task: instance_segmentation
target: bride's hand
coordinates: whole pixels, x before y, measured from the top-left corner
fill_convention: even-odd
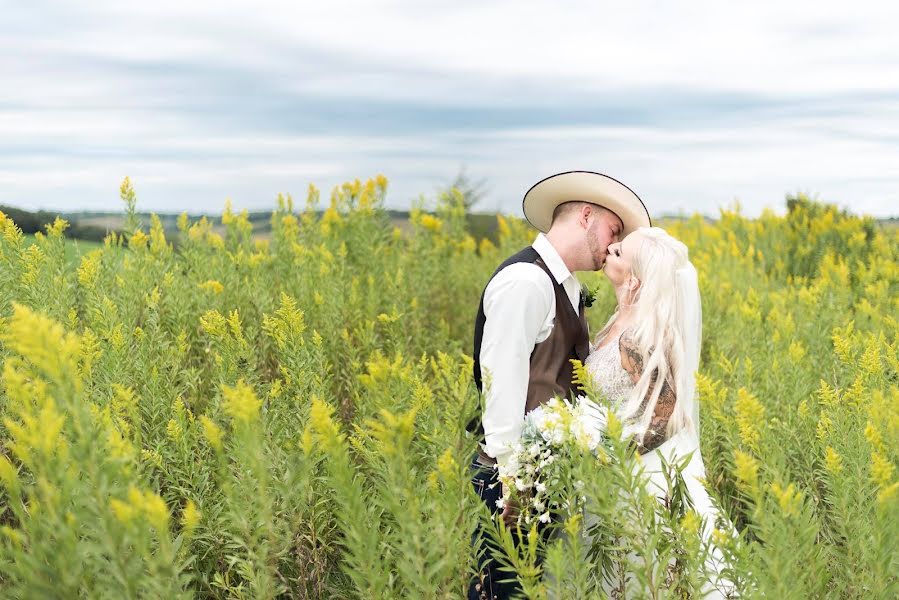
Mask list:
[[[516,500],[509,499],[504,506],[501,516],[506,526],[510,527],[516,523],[520,512],[520,506]]]
[[[501,515],[501,517],[507,527],[511,527],[517,522],[521,509],[521,505],[518,499],[514,497],[510,497],[505,502]]]

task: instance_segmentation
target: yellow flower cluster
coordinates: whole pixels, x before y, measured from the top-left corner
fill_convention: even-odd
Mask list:
[[[129,248],[136,250],[145,249],[151,239],[141,230],[139,229],[128,237],[128,242]]]
[[[21,253],[22,265],[20,276],[20,280],[23,285],[29,287],[37,285],[41,268],[46,259],[46,255],[39,245],[35,244],[28,247],[25,251]]]
[[[302,337],[305,327],[303,311],[298,308],[297,303],[292,297],[282,292],[280,300],[280,305],[273,316],[263,315],[263,330],[272,337],[279,349],[285,350],[290,342],[303,343]]]
[[[181,521],[182,526],[186,532],[193,532],[201,522],[202,518],[202,514],[193,500],[188,500],[183,510]]]
[[[151,491],[142,491],[132,485],[128,491],[126,499],[122,500],[114,498],[110,500],[110,509],[117,520],[124,524],[130,524],[142,518],[159,532],[167,531],[169,520],[169,511],[163,499],[157,494]]]
[[[422,214],[420,218],[420,223],[423,228],[431,232],[435,233],[440,232],[443,226],[443,222],[438,218],[434,216],[427,214]]]
[[[231,199],[226,199],[225,208],[221,220],[222,224],[236,232],[241,236],[249,236],[252,232],[253,226],[249,219],[249,214],[247,209],[243,209],[239,214],[235,215],[233,211]]]
[[[215,294],[220,294],[224,291],[224,287],[219,281],[210,279],[205,282],[197,285],[199,288],[205,291]]]
[[[341,445],[346,438],[333,419],[333,408],[321,399],[313,396],[311,400],[308,426],[309,438],[304,431],[303,445],[304,449],[311,450],[312,443],[317,442],[325,449],[332,449]]]
[[[219,250],[224,249],[224,239],[217,233],[213,229],[212,223],[204,216],[198,221],[190,226],[187,231],[187,236],[190,241],[201,244],[205,244],[214,249]]]
[[[701,522],[699,517],[695,510],[688,510],[681,519],[680,524],[683,534],[689,538],[693,538],[698,536],[701,526]]]
[[[385,408],[380,411],[380,420],[366,422],[373,437],[381,443],[381,451],[387,456],[393,456],[400,452],[405,452],[411,442],[414,432],[415,419],[417,412],[414,408],[404,414],[397,416]]]
[[[5,455],[0,454],[0,483],[8,490],[12,490],[18,487],[18,470],[9,460]]]
[[[850,364],[854,363],[854,353],[851,339],[853,332],[854,324],[851,320],[844,328],[835,328],[832,334],[832,339],[835,353],[843,363]]]
[[[18,411],[18,421],[5,417],[2,422],[9,432],[12,439],[8,444],[9,449],[27,466],[34,466],[39,459],[48,459],[55,455],[57,451],[64,447],[65,438],[61,436],[66,419],[65,415],[59,411],[53,401],[45,397],[42,401],[42,405],[36,410],[29,406],[22,406]],[[10,380],[4,372],[4,378],[8,386]]]
[[[90,252],[83,257],[77,271],[77,275],[79,283],[86,288],[92,287],[98,278],[103,252],[102,248]]]
[[[871,454],[871,475],[874,482],[881,488],[887,486],[891,483],[894,469],[892,463],[882,454],[876,450]]]
[[[737,393],[737,398],[734,405],[737,422],[742,442],[748,447],[757,451],[760,438],[760,434],[759,425],[764,422],[765,408],[758,399],[744,388],[740,388]]]
[[[323,235],[330,236],[334,229],[342,223],[342,218],[336,207],[332,204],[329,208],[324,211],[321,220],[320,225]]]
[[[803,497],[802,493],[797,491],[793,483],[789,483],[785,488],[777,483],[773,483],[770,488],[772,494],[776,499],[783,514],[787,516],[797,516],[802,507]]]
[[[833,475],[838,475],[843,471],[842,459],[832,446],[827,446],[825,452],[825,465],[827,470]]]
[[[78,375],[78,360],[81,354],[81,339],[75,334],[68,332],[57,322],[20,304],[14,304],[12,317],[8,320],[0,333],[0,341],[13,352],[27,358],[30,364],[51,381],[61,384],[67,383],[80,390],[81,381]]]
[[[879,340],[873,336],[869,336],[869,342],[865,345],[865,349],[859,362],[859,366],[862,372],[869,376],[877,376],[883,374],[883,369],[880,352],[880,347],[883,342],[882,331]]]
[[[157,469],[162,469],[164,465],[163,459],[159,452],[154,449],[141,449],[141,458],[151,466]]]
[[[798,364],[802,362],[805,358],[807,354],[807,351],[804,345],[798,340],[794,340],[790,345],[788,349],[788,354],[790,358],[793,362]]]
[[[0,211],[0,234],[6,243],[15,248],[18,248],[22,243],[24,236],[20,228],[14,223],[12,219],[8,218],[6,214]]]
[[[237,423],[244,424],[252,423],[258,420],[261,406],[263,401],[257,397],[252,387],[248,386],[241,378],[234,387],[227,386],[223,386],[222,390],[223,398],[222,406],[225,413]]]
[[[222,439],[223,435],[221,429],[212,419],[205,415],[201,415],[200,421],[204,436],[212,448],[217,451],[222,449]]]
[[[229,312],[227,319],[216,310],[210,310],[205,312],[200,319],[200,326],[203,331],[214,338],[223,339],[231,339],[242,345],[246,345],[246,341],[243,335],[243,330],[239,313],[236,309]]]
[[[64,235],[64,231],[69,227],[69,223],[65,220],[57,216],[52,224],[46,226],[48,238],[62,238]]]
[[[223,315],[218,310],[208,310],[200,317],[200,326],[203,331],[214,337],[224,337],[227,333],[227,322]]]
[[[155,256],[163,256],[168,255],[171,251],[171,246],[166,240],[164,227],[161,221],[157,215],[153,214],[151,218],[150,239],[149,244],[150,252]]]
[[[397,354],[392,361],[379,352],[375,352],[371,360],[366,363],[367,372],[359,377],[361,383],[367,387],[371,388],[375,388],[389,381],[411,382],[413,378],[413,369],[412,365],[406,363],[404,358],[401,354]]]
[[[735,450],[734,454],[735,472],[738,481],[745,485],[747,490],[751,491],[756,489],[758,484],[759,465],[756,459],[751,455],[740,450]]]

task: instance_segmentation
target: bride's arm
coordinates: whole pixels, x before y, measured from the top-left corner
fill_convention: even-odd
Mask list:
[[[663,385],[654,408],[648,431],[641,438],[635,435],[634,442],[638,452],[643,454],[658,448],[666,439],[667,426],[674,409],[676,398],[672,388],[666,379]],[[644,368],[642,354],[633,339],[625,334],[620,337],[619,345],[621,364],[630,376],[633,383],[637,383],[642,375]],[[655,386],[655,375],[653,377],[641,405],[641,412],[645,409]]]

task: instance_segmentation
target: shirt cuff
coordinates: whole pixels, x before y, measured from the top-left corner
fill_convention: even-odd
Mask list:
[[[505,466],[513,453],[508,443],[503,450],[498,450],[492,449],[494,452],[488,451],[486,444],[481,443],[480,448],[489,456],[493,457],[495,459],[498,466]]]

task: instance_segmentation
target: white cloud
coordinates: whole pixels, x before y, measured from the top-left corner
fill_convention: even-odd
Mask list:
[[[278,190],[302,194],[310,180],[325,188],[344,180],[383,172],[392,178],[390,204],[397,207],[451,179],[461,165],[491,185],[483,208],[515,211],[528,185],[557,169],[590,168],[614,174],[639,191],[653,210],[715,211],[738,197],[750,215],[766,206],[781,206],[784,193],[806,190],[859,211],[893,215],[899,171],[899,47],[893,41],[899,6],[885,2],[753,2],[474,2],[437,3],[349,1],[322,3],[273,2],[114,2],[103,0],[81,5],[45,3],[11,6],[0,26],[0,81],[0,201],[33,207],[118,209],[117,184],[126,173],[136,181],[142,207],[155,210],[217,210],[228,195],[240,206],[270,208]]]

